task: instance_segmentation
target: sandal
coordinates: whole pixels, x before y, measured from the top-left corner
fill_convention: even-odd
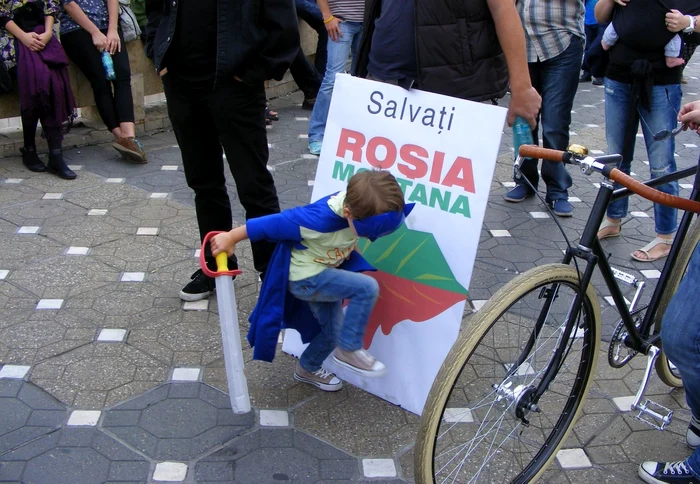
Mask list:
[[[599,228],[598,233],[602,230],[613,227],[619,228],[618,232],[611,232],[606,235],[597,237],[601,240],[608,238],[616,237],[621,235],[621,222],[614,222],[610,221],[607,217],[605,217]]]
[[[667,239],[656,236],[650,243],[643,247],[637,250],[645,254],[647,258],[642,258],[635,256],[633,252],[631,255],[632,259],[642,262],[650,262],[658,260],[667,257],[668,253],[662,255],[654,258],[651,256],[649,252],[659,245],[664,244],[669,246],[673,244],[673,239]]]
[[[269,107],[269,105],[266,105],[265,111],[265,115],[266,123],[269,125],[273,121],[279,121],[279,117],[278,112],[274,111],[272,111]]]

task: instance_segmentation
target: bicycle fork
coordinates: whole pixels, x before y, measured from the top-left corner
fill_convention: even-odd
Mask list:
[[[656,346],[651,346],[647,355],[647,363],[645,372],[636,395],[631,406],[631,410],[640,412],[634,417],[638,420],[659,430],[664,430],[672,420],[673,411],[663,406],[648,399],[641,403],[647,386],[657,359],[660,353],[660,349]]]

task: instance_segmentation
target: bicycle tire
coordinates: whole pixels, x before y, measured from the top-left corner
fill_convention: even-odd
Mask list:
[[[414,457],[416,483],[421,484],[440,482],[436,474],[436,455],[440,426],[446,414],[447,402],[451,397],[458,379],[468,364],[471,357],[476,354],[481,343],[502,316],[519,301],[554,284],[565,286],[580,294],[578,272],[571,266],[559,264],[550,264],[535,268],[518,276],[505,285],[474,315],[453,346],[434,381],[420,420]],[[589,319],[580,344],[584,349],[581,353],[581,365],[573,381],[581,387],[571,389],[570,393],[561,395],[568,412],[565,419],[563,413],[552,432],[553,438],[546,439],[532,463],[519,474],[505,482],[532,482],[543,474],[570,432],[578,418],[595,373],[601,334],[600,306],[594,289],[589,284],[583,301],[581,314],[585,313]],[[557,395],[556,379],[550,386],[540,402],[550,393]],[[455,479],[450,482],[473,482],[475,479]],[[537,350],[539,346],[539,335],[532,346]],[[485,479],[489,482],[495,482],[494,475]],[[562,366],[557,375],[567,372]],[[524,430],[515,434],[518,440]],[[585,369],[583,354],[587,353]],[[568,340],[577,341],[578,331],[575,337]],[[474,371],[476,380],[482,378]],[[470,391],[474,389],[478,385],[470,385]],[[544,323],[542,327],[555,328]],[[553,312],[551,308],[547,312],[548,316]],[[500,424],[495,433],[500,433]],[[520,374],[520,366],[515,373]],[[470,395],[466,391],[460,395]],[[472,462],[465,458],[462,462]],[[571,347],[565,356],[570,354]],[[452,440],[455,436],[447,436]]]
[[[679,254],[664,291],[659,300],[659,304],[655,317],[655,333],[660,333],[663,316],[685,273],[691,257],[700,239],[700,223],[697,218],[691,226],[686,235],[680,249]],[[661,342],[661,352],[656,360],[655,368],[660,379],[668,386],[679,388],[683,386],[682,378],[678,372],[673,369],[663,349],[663,342]]]

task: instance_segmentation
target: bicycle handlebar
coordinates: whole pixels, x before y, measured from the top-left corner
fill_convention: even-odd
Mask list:
[[[651,201],[675,208],[700,214],[700,203],[684,198],[667,194],[644,184],[632,178],[617,168],[612,168],[607,177],[646,199]],[[567,163],[571,162],[573,154],[569,152],[557,150],[541,148],[534,145],[522,145],[519,149],[519,156],[529,158],[539,158],[550,161]]]

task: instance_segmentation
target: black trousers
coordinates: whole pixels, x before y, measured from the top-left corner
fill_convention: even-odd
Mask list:
[[[225,152],[229,167],[235,181],[238,195],[246,214],[246,219],[254,218],[280,212],[280,208],[273,177],[267,168],[268,152],[265,112],[266,100],[263,82],[253,87],[237,81],[232,80],[214,88],[211,82],[189,82],[180,78],[174,73],[169,73],[162,77],[169,115],[181,151],[187,184],[195,192],[195,207],[201,240],[209,231],[229,231],[232,227],[231,206],[225,183],[223,152]],[[274,248],[273,243],[263,241],[252,244],[255,269],[264,273]]]
[[[113,56],[113,62],[116,79],[112,81],[107,80],[101,58],[101,53],[94,46],[91,35],[82,28],[62,35],[61,42],[67,55],[78,67],[88,79],[92,88],[97,109],[104,123],[110,131],[118,127],[123,122],[134,122],[134,111],[131,84],[131,74],[128,53],[120,30],[119,34],[121,41],[121,52],[117,51]],[[103,29],[105,36],[107,31]]]
[[[297,55],[290,66],[290,72],[295,82],[304,95],[305,99],[315,99],[320,88],[322,80],[314,66],[309,61],[301,48],[299,48]]]

